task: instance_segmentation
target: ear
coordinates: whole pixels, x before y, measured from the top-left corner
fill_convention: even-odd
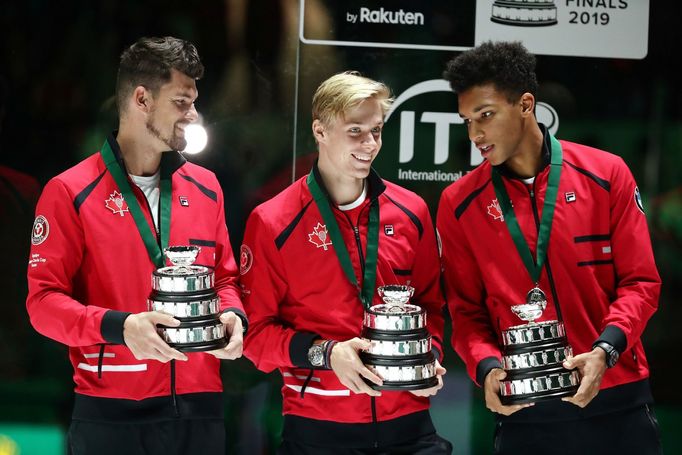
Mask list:
[[[520,101],[522,115],[525,116],[534,114],[535,102],[535,98],[530,92],[526,92],[521,96]]]
[[[152,104],[152,94],[145,87],[141,86],[137,86],[134,90],[132,95],[134,106],[138,109],[146,113],[150,112]]]
[[[315,139],[318,143],[324,140],[325,138],[325,134],[326,134],[324,126],[320,120],[319,119],[315,119],[312,124],[312,129],[313,135]]]

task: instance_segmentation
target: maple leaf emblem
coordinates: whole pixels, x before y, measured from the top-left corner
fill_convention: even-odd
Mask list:
[[[118,191],[113,191],[115,192],[110,195],[109,199],[105,200],[105,206],[109,209],[115,214],[119,214],[120,216],[124,216],[124,212],[130,212],[124,198]]]
[[[504,217],[499,203],[497,199],[492,199],[491,204],[487,206],[487,213],[491,216],[496,220],[504,221]]]
[[[313,228],[313,233],[308,234],[309,240],[312,243],[318,248],[322,248],[327,252],[328,248],[332,243],[328,236],[328,232],[326,226],[318,222],[317,226]]]

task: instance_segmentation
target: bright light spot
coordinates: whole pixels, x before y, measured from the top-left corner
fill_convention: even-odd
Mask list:
[[[208,138],[205,128],[199,124],[190,124],[185,129],[185,138],[187,141],[187,146],[183,152],[189,154],[196,154],[204,150],[207,144]]]

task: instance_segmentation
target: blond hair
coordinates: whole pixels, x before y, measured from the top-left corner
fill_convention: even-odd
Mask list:
[[[385,84],[362,76],[356,71],[348,71],[334,75],[324,81],[318,88],[313,96],[312,109],[312,120],[318,120],[325,125],[331,125],[336,118],[370,98],[374,98],[380,101],[382,112],[385,116],[393,101],[390,90]]]

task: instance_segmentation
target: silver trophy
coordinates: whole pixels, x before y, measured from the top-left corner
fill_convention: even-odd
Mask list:
[[[389,285],[379,287],[377,291],[384,303],[365,309],[362,336],[370,342],[369,350],[360,354],[361,359],[367,367],[384,380],[382,387],[368,381],[371,387],[378,390],[414,390],[428,388],[437,385],[438,381],[435,371],[435,358],[431,350],[432,343],[431,336],[426,329],[426,313],[421,307],[407,303],[415,291],[413,287],[402,285]]]
[[[155,270],[152,275],[152,292],[147,302],[149,311],[162,311],[170,314],[182,323],[176,327],[158,326],[159,335],[172,347],[183,352],[192,352],[207,351],[221,348],[227,345],[225,329],[219,318],[220,308],[219,298],[213,288],[214,282],[214,274],[211,268],[203,266],[193,265],[200,251],[200,246],[172,246],[164,249],[164,254],[173,265]]]
[[[503,349],[502,367],[507,373],[506,379],[500,381],[501,402],[506,405],[534,402],[573,395],[577,391],[580,381],[579,373],[575,370],[567,370],[561,364],[573,353],[567,339],[563,323],[555,320],[537,323],[534,321],[541,316],[547,304],[546,296],[543,291],[536,287],[527,293],[527,303],[511,306],[512,311],[527,324],[514,326],[502,331]]]

